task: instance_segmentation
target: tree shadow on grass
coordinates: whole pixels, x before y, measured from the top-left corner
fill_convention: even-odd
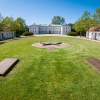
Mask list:
[[[0,41],[0,45],[6,43],[5,41]]]
[[[12,39],[6,39],[2,41],[0,41],[0,45],[6,43],[8,41],[19,40],[21,38],[14,38]]]

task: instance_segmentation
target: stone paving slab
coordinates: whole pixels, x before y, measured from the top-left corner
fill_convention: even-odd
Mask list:
[[[0,62],[0,75],[4,76],[5,75],[10,71],[19,60],[16,58],[8,58],[4,59],[4,60]]]
[[[91,59],[87,59],[88,63],[89,63],[98,70],[100,71],[100,60],[96,58],[89,58]]]

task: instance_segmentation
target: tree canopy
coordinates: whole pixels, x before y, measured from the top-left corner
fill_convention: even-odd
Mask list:
[[[58,25],[62,25],[65,24],[65,19],[62,17],[58,16],[54,16],[51,23],[54,24]]]
[[[95,23],[96,24],[100,24],[100,9],[99,7],[93,15],[93,19]]]
[[[0,32],[2,29],[2,23],[3,17],[0,12]]]
[[[17,33],[21,34],[26,31],[28,30],[28,26],[26,24],[25,20],[23,18],[19,17],[14,20],[14,18],[12,17],[8,17],[8,16],[3,18],[0,12],[0,31],[3,30],[8,30],[15,31]]]
[[[13,30],[12,25],[13,27],[13,18],[11,17],[5,17],[2,21],[2,30]]]
[[[76,31],[81,31],[79,32],[84,31],[88,31],[89,33],[89,28],[91,28],[93,26],[100,24],[100,8],[98,8],[95,13],[96,14],[91,15],[90,12],[86,11],[85,11],[81,17],[76,21],[73,27]]]

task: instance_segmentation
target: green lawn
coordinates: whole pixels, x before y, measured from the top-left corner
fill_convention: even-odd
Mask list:
[[[51,37],[47,36],[49,37],[35,37],[23,38],[16,40],[10,40],[3,42],[5,43],[0,43],[0,61],[1,61],[6,58],[10,57],[14,57],[19,58],[20,61],[17,64],[5,77],[0,76],[0,100],[100,100],[100,72],[91,67],[88,63],[84,62],[86,58],[96,58],[100,59],[100,42],[96,42],[85,40],[67,37]],[[34,43],[38,42],[42,42],[45,41],[59,41],[67,43],[71,45],[70,47],[62,49],[58,49],[54,51],[50,51],[46,49],[45,49],[38,48],[30,46]]]

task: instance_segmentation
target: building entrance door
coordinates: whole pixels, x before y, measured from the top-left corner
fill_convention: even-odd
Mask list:
[[[95,33],[95,36],[94,38],[96,41],[97,37],[97,33]]]
[[[51,34],[51,31],[49,31],[49,34]]]
[[[3,38],[3,33],[1,33],[1,37],[3,41],[4,36]]]

